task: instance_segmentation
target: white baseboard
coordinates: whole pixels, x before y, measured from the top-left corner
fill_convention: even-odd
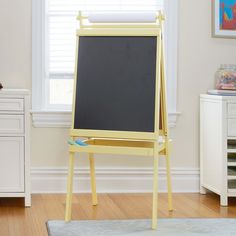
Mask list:
[[[102,193],[133,193],[152,192],[152,168],[96,168],[97,192]],[[65,193],[66,191],[67,168],[50,168],[47,167],[43,168],[31,168],[31,184],[33,193]],[[195,168],[173,168],[171,171],[173,188],[173,192],[199,192],[199,169]],[[89,169],[75,168],[74,175],[74,192],[90,192],[90,186]],[[159,168],[159,192],[166,192],[166,173],[165,168]]]

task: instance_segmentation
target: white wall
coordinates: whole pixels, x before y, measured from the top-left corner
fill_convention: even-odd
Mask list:
[[[173,156],[173,162],[174,166],[190,166],[195,167],[199,165],[199,94],[204,93],[209,89],[214,87],[214,74],[221,63],[229,63],[236,64],[236,39],[219,39],[211,37],[211,1],[201,0],[179,0],[179,40],[178,93],[178,110],[182,112],[182,114],[176,128],[172,130],[172,135],[175,145]]]
[[[0,36],[0,80],[6,88],[31,88],[31,0],[0,0],[0,27],[1,31]]]
[[[179,119],[175,128],[171,129],[171,136],[173,139],[173,144],[172,167],[183,168],[198,168],[199,162],[199,94],[205,92],[214,85],[214,73],[221,63],[236,63],[236,39],[217,39],[211,37],[211,1],[201,0],[179,0],[179,44],[178,77],[178,109],[182,114]],[[31,0],[0,0],[0,26],[1,30],[0,45],[0,71],[1,75],[0,80],[5,87],[31,88]],[[67,165],[67,146],[66,142],[68,135],[68,129],[50,128],[32,128],[32,167],[60,167]],[[97,161],[97,165],[102,166],[109,166],[113,165],[131,167],[151,167],[151,160],[140,158],[133,159],[132,157],[120,157],[115,159],[108,157],[101,158]],[[85,160],[81,160],[78,166],[83,166],[88,162]]]

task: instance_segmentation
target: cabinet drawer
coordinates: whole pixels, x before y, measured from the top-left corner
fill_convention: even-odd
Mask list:
[[[228,119],[228,136],[233,137],[231,136],[236,136],[236,119]]]
[[[23,134],[24,132],[24,115],[0,115],[0,135],[3,134]]]
[[[228,117],[236,117],[236,103],[228,103],[228,108],[227,106],[228,110]]]
[[[24,109],[24,100],[22,99],[11,99],[1,98],[0,101],[0,111],[23,111]]]

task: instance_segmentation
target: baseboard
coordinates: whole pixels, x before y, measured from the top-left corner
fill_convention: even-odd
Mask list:
[[[97,192],[102,193],[118,193],[116,192],[125,193],[133,193],[152,192],[152,168],[96,168]],[[42,168],[31,168],[31,184],[33,193],[65,193],[66,191],[67,168],[51,168],[46,167]],[[173,192],[199,192],[199,169],[193,168],[173,168],[171,171],[173,188]],[[74,172],[74,192],[90,192],[90,186],[89,169],[76,168]],[[159,168],[159,192],[166,192],[166,173],[165,168]]]

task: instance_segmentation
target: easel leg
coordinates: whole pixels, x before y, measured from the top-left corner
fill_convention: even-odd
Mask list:
[[[171,182],[170,165],[170,150],[169,139],[167,136],[165,140],[167,146],[166,147],[166,174],[167,180],[168,196],[168,203],[169,211],[173,211],[172,194],[172,186]]]
[[[158,189],[158,154],[155,154],[154,159],[154,166],[153,183],[153,202],[152,206],[153,204],[152,215],[152,229],[156,229],[157,227],[157,216],[158,204],[157,205],[158,198],[158,191],[157,193]]]
[[[69,168],[68,172],[67,187],[66,207],[65,217],[65,221],[67,222],[71,220],[71,216],[72,202],[72,197],[73,183],[74,165],[74,153],[70,152],[69,157]]]
[[[95,167],[94,158],[92,153],[89,153],[90,170],[90,179],[91,183],[92,197],[92,203],[95,207],[96,206],[98,202],[97,200],[96,185],[95,169]]]
[[[167,144],[166,151],[166,165],[167,179],[168,195],[168,205],[169,211],[173,211],[172,195],[172,187],[171,180],[170,165],[170,160],[169,149],[169,145],[168,140],[166,140]]]

